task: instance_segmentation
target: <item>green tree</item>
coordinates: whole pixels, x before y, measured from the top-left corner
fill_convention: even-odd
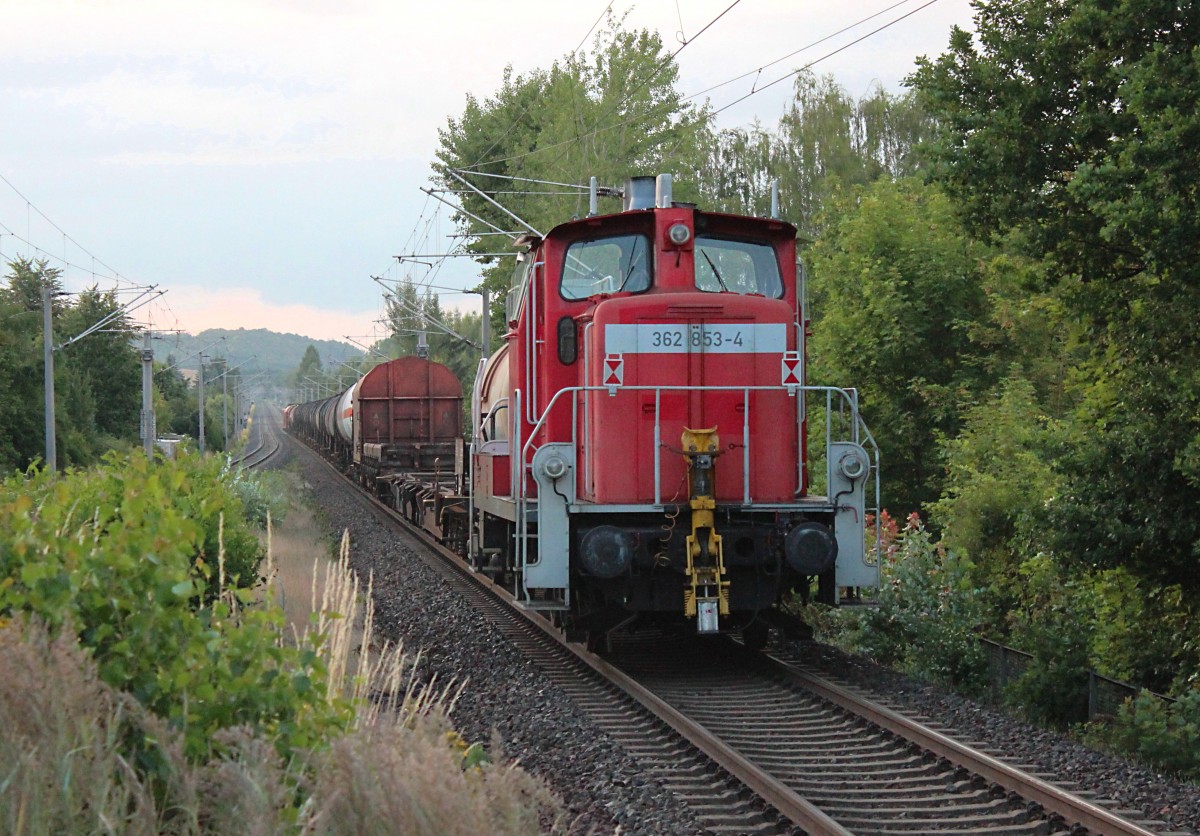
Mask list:
[[[1016,225],[1028,230],[1030,247],[1054,259],[1064,274],[1113,284],[1145,272],[1162,276],[1177,271],[1194,274],[1200,261],[1200,218],[1193,176],[1200,159],[1200,81],[1195,52],[1200,42],[1200,22],[1184,6],[1164,0],[1071,0],[1011,0],[976,5],[977,44],[965,30],[954,29],[949,52],[932,61],[922,60],[913,79],[942,127],[934,149],[941,177],[963,206],[972,230],[999,235]]]
[[[51,293],[52,328],[56,339],[61,336],[59,324],[68,310],[62,294],[61,270],[49,267],[47,261],[18,258],[8,265],[7,287],[0,291],[0,305],[5,311],[5,328],[0,330],[0,393],[0,427],[8,431],[7,441],[0,443],[5,469],[23,469],[42,457],[45,451],[44,367],[42,290],[47,287]],[[56,353],[55,376],[56,400],[56,442],[60,467],[91,461],[97,451],[91,428],[95,405],[89,382]]]
[[[7,471],[22,467],[37,455],[43,437],[41,409],[36,406],[41,395],[40,370],[28,345],[37,337],[30,326],[16,318],[24,313],[0,301],[0,319],[4,320],[4,327],[0,327],[0,469]]]
[[[881,177],[903,177],[920,171],[919,145],[932,131],[932,123],[914,93],[892,95],[878,85],[865,97],[856,100],[831,77],[802,72],[796,79],[794,96],[773,133],[758,125],[722,130],[711,144],[702,176],[704,205],[729,211],[765,216],[768,212],[771,181],[778,178],[786,216],[807,232],[818,230],[822,208],[838,190],[867,184]]]
[[[42,328],[42,288],[53,293],[51,310],[54,349],[56,442],[60,467],[89,464],[105,451],[137,439],[140,384],[137,353],[131,345],[128,319],[118,315],[103,328],[72,344],[71,339],[120,309],[114,293],[90,288],[72,300],[62,291],[61,272],[44,261],[18,258],[9,264],[6,286],[0,290],[0,316],[5,326],[0,332],[0,427],[5,437],[0,443],[0,469],[24,468],[44,454],[44,346]]]
[[[323,369],[322,363],[319,354],[314,346],[310,344],[306,348],[303,356],[295,374],[297,379],[301,379],[306,375],[313,375],[321,373]]]
[[[443,314],[437,296],[427,289],[422,293],[412,281],[407,278],[397,284],[394,291],[385,297],[388,326],[390,331],[389,348],[397,356],[417,355],[422,338],[427,347],[440,342],[444,332],[435,325],[443,320]]]
[[[43,288],[48,288],[52,295],[52,310],[55,315],[59,314],[63,309],[62,295],[63,291],[61,279],[62,271],[56,268],[49,267],[47,259],[35,260],[19,257],[9,263],[8,286],[4,293],[7,301],[21,311],[41,312],[43,308],[42,295]]]
[[[1039,552],[1046,542],[1043,507],[1057,492],[1062,481],[1051,465],[1053,451],[1061,442],[1062,426],[1038,403],[1033,384],[1020,376],[1003,379],[995,395],[964,411],[962,432],[943,443],[942,453],[947,475],[942,497],[932,508],[932,520],[942,528],[944,545],[970,559],[975,586],[982,591],[981,600],[988,613],[989,634],[1004,637],[1011,626],[1006,617],[1023,602],[1028,588],[1016,570],[1023,558]]]
[[[588,210],[585,192],[571,198],[553,194],[563,188],[532,185],[506,179],[512,177],[580,184],[595,175],[603,185],[620,185],[627,176],[672,171],[680,173],[679,199],[695,199],[699,172],[710,137],[708,110],[687,103],[678,88],[678,66],[656,33],[624,30],[621,19],[610,15],[604,29],[596,36],[590,52],[571,53],[548,67],[517,76],[508,67],[498,91],[485,101],[468,95],[465,110],[441,131],[435,177],[447,188],[463,190],[451,170],[471,170],[471,181],[541,232]],[[474,234],[496,230],[525,232],[508,216],[474,193],[458,195],[464,209],[492,224],[490,228],[464,215],[460,218],[468,252],[496,252],[495,239]],[[493,324],[498,334],[503,327],[504,297],[512,271],[512,260],[480,256],[487,284],[494,293]]]
[[[972,324],[986,315],[986,302],[979,276],[981,249],[964,235],[955,220],[950,202],[940,191],[909,179],[895,182],[886,179],[841,195],[830,212],[824,235],[810,251],[812,310],[816,312],[810,349],[813,383],[860,387],[863,415],[880,445],[886,503],[895,516],[917,510],[941,494],[944,472],[935,453],[939,437],[954,437],[961,426],[958,404],[986,387],[987,377],[971,339]]]
[[[1070,439],[1055,462],[1068,481],[1049,509],[1057,550],[1099,567],[1127,566],[1158,583],[1180,581],[1193,601],[1200,588],[1200,441],[1200,229],[1194,173],[1200,160],[1200,23],[1188,8],[1159,0],[1010,1],[977,5],[976,37],[955,29],[948,53],[921,65],[913,80],[940,126],[933,150],[936,174],[957,201],[969,229],[990,239],[1020,246],[1023,253],[1041,260],[1089,354],[1069,381],[1078,406]]]
[[[139,356],[130,344],[136,333],[126,315],[120,315],[106,324],[104,328],[63,349],[59,355],[70,368],[78,372],[94,398],[94,428],[100,435],[135,443],[139,435],[139,416],[141,405],[141,377]],[[120,306],[114,291],[101,292],[95,286],[81,293],[72,306],[62,314],[60,325],[63,341],[72,338],[119,310]]]
[[[179,432],[174,428],[180,416],[189,412],[187,382],[175,367],[175,361],[173,355],[169,355],[164,363],[157,363],[153,375],[154,397],[154,405],[156,413],[156,422],[160,431]]]

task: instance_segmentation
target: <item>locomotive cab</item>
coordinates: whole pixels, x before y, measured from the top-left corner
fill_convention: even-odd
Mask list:
[[[532,607],[555,610],[580,631],[599,632],[635,617],[689,621],[701,634],[748,625],[795,589],[806,593],[815,576],[819,598],[835,604],[838,586],[877,586],[878,564],[865,548],[864,515],[877,505],[877,451],[858,415],[855,390],[808,385],[804,377],[805,316],[796,279],[796,228],[782,220],[704,212],[671,200],[669,176],[662,175],[651,194],[648,177],[627,184],[625,211],[563,223],[541,238],[527,235],[508,300],[510,327],[503,347],[482,368],[474,398],[472,502],[479,511],[470,549],[478,566],[503,566],[518,597]],[[819,496],[810,491],[807,434],[811,410],[819,411],[825,437],[820,450],[826,464]]]

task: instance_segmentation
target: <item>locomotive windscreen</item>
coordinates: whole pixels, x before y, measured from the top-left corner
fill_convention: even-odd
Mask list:
[[[596,294],[623,291],[638,292],[647,290],[650,286],[649,242],[645,235],[631,234],[574,242],[567,249],[560,287],[563,298],[570,300],[585,299]]]
[[[705,292],[731,292],[743,294],[760,294],[769,298],[780,298],[784,292],[775,247],[767,243],[745,241],[704,236],[698,236],[696,240],[695,288]]]

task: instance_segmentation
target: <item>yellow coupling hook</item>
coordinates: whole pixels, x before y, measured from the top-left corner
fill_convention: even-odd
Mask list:
[[[688,470],[692,529],[686,543],[688,585],[684,591],[685,617],[697,617],[697,633],[714,633],[719,631],[719,617],[729,614],[729,583],[723,562],[722,539],[715,531],[715,458],[719,453],[719,439],[714,428],[703,430],[684,429],[681,438],[682,451],[688,459]]]

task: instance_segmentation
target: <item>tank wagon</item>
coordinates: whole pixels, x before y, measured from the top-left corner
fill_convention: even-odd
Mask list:
[[[879,565],[866,543],[868,515],[878,511],[878,451],[859,415],[856,389],[809,385],[805,369],[808,318],[797,259],[795,227],[782,220],[708,212],[673,201],[669,175],[627,181],[622,212],[564,222],[543,236],[524,235],[506,304],[508,327],[502,347],[480,365],[471,397],[470,484],[462,484],[462,448],[449,449],[451,380],[420,375],[417,357],[412,368],[428,422],[404,423],[416,404],[374,399],[383,382],[399,379],[376,369],[338,397],[296,406],[291,423],[314,446],[348,457],[365,484],[459,550],[477,570],[492,575],[529,608],[541,610],[583,639],[597,640],[632,620],[684,623],[700,634],[740,629],[750,645],[764,641],[776,605],[794,590],[836,604],[840,588],[878,585]],[[443,446],[417,449],[412,435],[436,434]],[[408,445],[389,450],[378,430],[402,435]],[[387,403],[391,418],[369,418]]]

